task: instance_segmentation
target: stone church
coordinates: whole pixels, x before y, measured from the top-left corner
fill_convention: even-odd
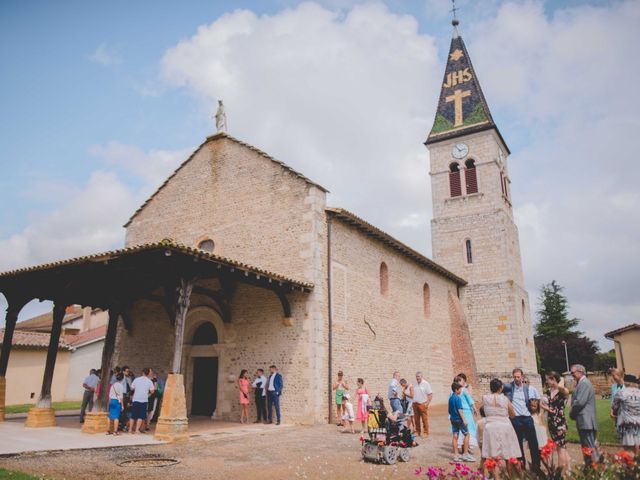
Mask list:
[[[147,274],[131,284],[127,310],[111,324],[113,350],[103,356],[103,366],[129,365],[137,371],[149,365],[162,375],[177,374],[188,414],[235,420],[239,416],[238,391],[235,382],[241,369],[266,368],[275,363],[284,377],[283,420],[304,423],[328,422],[333,408],[331,382],[342,369],[351,385],[361,376],[371,394],[384,393],[395,368],[410,381],[420,369],[433,386],[435,403],[446,403],[454,375],[464,370],[476,385],[494,376],[508,376],[512,367],[520,366],[534,376],[536,369],[529,301],[524,285],[517,228],[513,218],[507,160],[510,152],[491,115],[462,38],[455,25],[434,124],[425,143],[429,151],[433,199],[432,260],[349,211],[327,205],[327,190],[272,156],[222,131],[206,139],[132,216],[126,225],[125,249],[0,274],[0,291],[17,297],[26,276],[56,271],[72,277],[99,268],[112,269],[129,257],[126,269],[119,270],[117,283],[125,282],[146,266],[141,256],[156,250],[165,252],[154,261],[156,277],[198,263],[200,270],[180,292],[183,321],[169,321],[163,299],[174,290]],[[88,306],[108,308],[109,304],[77,286],[77,297],[66,293],[64,299]],[[182,255],[182,264],[159,263]],[[36,293],[42,299],[44,287]]]

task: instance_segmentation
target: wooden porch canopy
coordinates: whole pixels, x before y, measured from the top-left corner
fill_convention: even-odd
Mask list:
[[[91,255],[0,273],[0,290],[8,301],[3,349],[0,353],[0,378],[5,376],[16,322],[20,310],[33,299],[54,301],[53,322],[43,385],[38,406],[47,407],[50,403],[50,386],[65,307],[76,304],[109,310],[109,319],[102,362],[103,369],[109,369],[117,330],[117,322],[120,317],[127,329],[132,328],[130,310],[136,300],[145,299],[162,303],[170,322],[175,325],[175,346],[173,372],[179,372],[184,322],[192,293],[208,296],[215,302],[224,321],[230,321],[230,302],[237,283],[245,283],[273,291],[281,302],[284,317],[291,317],[290,307],[286,295],[292,292],[311,292],[313,284],[297,280],[234,260],[168,241],[163,241]],[[221,287],[215,291],[196,286],[197,280],[219,279]],[[103,382],[108,381],[108,375],[103,375]],[[106,384],[101,392],[107,392]]]

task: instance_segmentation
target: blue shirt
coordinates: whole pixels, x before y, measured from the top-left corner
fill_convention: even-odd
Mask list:
[[[399,381],[394,378],[393,378],[390,383],[388,389],[388,399],[390,400],[396,398],[398,398],[397,393],[398,393]]]
[[[526,404],[524,390],[524,384],[519,387],[514,383],[513,390],[513,395],[512,404],[516,414],[516,416],[532,416]],[[540,396],[536,388],[530,385],[528,386],[529,393],[529,399],[540,399]]]
[[[448,407],[449,417],[450,415],[450,420],[455,421],[463,421],[458,411],[462,409],[462,402],[461,397],[454,392],[452,392],[449,398]]]

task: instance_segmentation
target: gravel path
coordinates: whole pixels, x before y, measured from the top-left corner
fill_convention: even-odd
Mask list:
[[[390,466],[365,463],[360,456],[359,435],[341,433],[337,427],[329,425],[273,427],[256,432],[222,432],[202,435],[178,444],[86,450],[35,454],[0,459],[0,466],[59,479],[98,479],[109,478],[146,479],[153,478],[180,479],[297,479],[342,479],[365,478],[369,480],[392,478],[416,478],[414,472],[419,466],[446,465],[451,457],[448,421],[444,413],[431,414],[431,437],[412,450],[412,459],[408,462]],[[143,458],[174,459],[180,462],[171,466],[138,468],[118,465],[124,461]],[[579,448],[571,445],[570,450],[575,462],[579,459]]]

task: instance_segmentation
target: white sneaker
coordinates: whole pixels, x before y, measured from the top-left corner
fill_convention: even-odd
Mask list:
[[[476,460],[472,455],[467,453],[462,456],[462,459],[467,462],[475,462]]]
[[[463,461],[463,457],[459,455],[455,455],[453,458],[453,462],[459,463]]]

